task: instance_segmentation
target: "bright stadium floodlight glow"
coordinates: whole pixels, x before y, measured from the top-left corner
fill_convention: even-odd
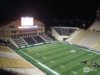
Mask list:
[[[34,25],[33,21],[33,17],[21,17],[21,26],[33,26]]]
[[[18,28],[20,29],[31,28],[38,28],[38,26],[19,26]]]

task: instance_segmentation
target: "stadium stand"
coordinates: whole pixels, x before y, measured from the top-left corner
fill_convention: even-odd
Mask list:
[[[39,43],[46,42],[39,36],[34,36],[33,39],[34,39]]]
[[[100,40],[98,40],[93,46],[94,49],[100,50]]]
[[[13,40],[17,47],[25,46],[28,45],[21,36],[20,38],[13,38]]]
[[[74,33],[76,34],[74,34],[66,41],[70,42],[69,41],[74,44],[79,44],[89,33],[88,29],[87,31],[81,30],[78,31]]]
[[[92,30],[79,30],[81,31],[77,31],[76,34],[74,34],[66,41],[71,43],[74,44],[75,44],[89,48],[90,48],[98,50],[100,49],[99,45],[100,47],[100,40],[99,42],[100,36],[100,32]]]
[[[14,50],[18,49],[17,48],[15,45],[10,42],[6,44],[8,45],[7,46]]]
[[[61,35],[70,35],[77,29],[72,29],[64,28],[55,28],[56,31]]]
[[[42,37],[41,38],[45,40],[47,42],[53,41],[53,39],[48,36],[49,35],[44,34],[40,36]]]
[[[32,45],[45,42],[53,41],[50,37],[45,34],[41,35],[39,35],[31,37],[27,37],[13,38],[12,40],[14,44],[17,48],[24,47],[30,45],[34,44]],[[12,44],[9,45],[10,47],[11,45]],[[11,48],[12,48],[13,47],[11,47]]]
[[[11,52],[13,51],[9,50],[9,48],[5,46],[4,48],[4,46],[0,46],[0,53],[1,51],[4,52]]]
[[[95,36],[96,39],[94,40],[96,40],[93,46],[91,46],[95,49],[100,50],[100,32],[96,32],[97,34],[96,38]]]
[[[97,40],[100,35],[100,33],[98,32],[91,31],[88,35],[88,36],[84,38],[85,39],[81,41],[80,45],[92,48],[94,44],[95,44]]]
[[[73,33],[77,30],[79,29],[76,27],[52,27],[52,35],[56,40],[60,41],[64,41],[69,38],[72,34]]]
[[[100,31],[100,20],[95,20],[91,26],[90,25],[89,30]]]
[[[29,45],[34,44],[36,44],[38,42],[35,40],[31,38],[33,37],[25,37],[24,39]]]
[[[82,30],[81,28],[78,32],[77,30],[74,34],[72,34],[70,38],[66,40],[66,41],[70,43],[75,44],[86,47],[90,49],[92,49],[100,52],[100,6],[96,12],[96,19],[95,20],[87,30]]]
[[[18,59],[6,58],[0,58],[0,61],[3,61],[1,62],[0,63],[0,67],[12,67],[12,68],[14,67],[19,68],[17,67],[23,68],[32,67],[32,65],[31,65],[28,63],[27,63],[21,59],[16,58]],[[5,64],[5,62],[6,62],[6,63]]]
[[[0,46],[0,75],[3,75],[4,74],[3,71],[1,73],[1,70],[6,70],[5,71],[5,72],[8,71],[12,73],[15,73],[19,75],[45,75],[45,73],[44,73],[37,68],[33,65],[28,62],[20,56],[13,51],[13,50],[8,47],[4,46]],[[10,74],[5,74],[8,75]]]

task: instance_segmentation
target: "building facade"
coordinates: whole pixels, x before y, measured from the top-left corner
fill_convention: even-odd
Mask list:
[[[15,20],[8,23],[4,24],[0,27],[0,39],[7,40],[9,40],[11,38],[26,37],[29,37],[37,35],[41,35],[45,33],[45,24],[37,20],[34,20],[34,25],[39,26],[36,28],[19,28],[17,27],[21,26],[21,21],[19,20]]]

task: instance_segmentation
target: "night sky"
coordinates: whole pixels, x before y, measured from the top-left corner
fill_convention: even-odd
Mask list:
[[[56,19],[60,20],[69,19],[87,19],[85,20],[94,19],[95,17],[96,11],[98,6],[99,6],[100,3],[99,0],[0,0],[0,20],[1,22],[5,20],[16,19],[20,18],[22,16],[32,16],[38,19],[45,21]]]

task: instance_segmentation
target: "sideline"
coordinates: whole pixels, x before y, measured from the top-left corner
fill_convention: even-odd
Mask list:
[[[24,52],[20,50],[19,51],[30,58],[35,61],[41,66],[50,71],[53,73],[55,74],[53,75],[59,75],[61,74],[51,69],[45,65],[33,58]]]
[[[92,50],[91,50],[81,49],[85,51],[86,51],[97,54],[100,54],[100,53],[96,52]]]

